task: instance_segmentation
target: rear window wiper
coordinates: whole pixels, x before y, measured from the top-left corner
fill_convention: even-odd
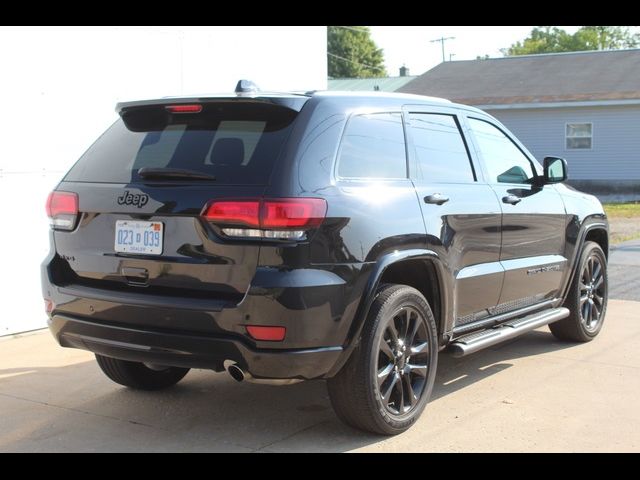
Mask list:
[[[148,179],[191,179],[216,180],[215,176],[205,173],[186,169],[168,168],[160,168],[144,167],[139,169],[137,173],[141,178]]]

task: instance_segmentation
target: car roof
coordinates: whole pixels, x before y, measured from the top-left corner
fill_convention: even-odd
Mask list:
[[[238,100],[261,101],[281,105],[299,111],[306,102],[312,99],[316,101],[332,100],[338,103],[342,101],[347,105],[350,99],[360,104],[369,100],[376,104],[389,102],[397,105],[408,104],[439,105],[480,112],[476,108],[465,105],[453,103],[449,99],[411,94],[390,92],[332,91],[316,90],[303,92],[301,91],[281,92],[260,91],[248,93],[209,93],[196,95],[176,96],[121,102],[116,105],[116,111],[121,114],[123,109],[156,105],[168,105],[190,103],[206,103],[218,100]]]
[[[346,97],[351,98],[369,98],[374,99],[385,98],[401,100],[410,100],[420,102],[429,102],[444,103],[451,104],[450,100],[442,98],[411,94],[390,92],[376,91],[371,92],[365,91],[316,91],[311,92],[314,96],[323,97],[331,97],[342,98]]]

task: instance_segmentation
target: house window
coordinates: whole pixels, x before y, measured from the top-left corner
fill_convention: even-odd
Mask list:
[[[566,149],[592,149],[592,123],[568,123],[566,126]]]

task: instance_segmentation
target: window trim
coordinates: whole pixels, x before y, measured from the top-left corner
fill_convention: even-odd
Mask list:
[[[379,181],[386,182],[408,180],[409,176],[408,144],[407,141],[407,130],[403,113],[400,109],[396,110],[377,110],[365,109],[350,112],[341,133],[338,148],[336,154],[333,171],[334,177],[337,181],[348,181],[363,182]],[[403,133],[405,157],[405,176],[395,177],[347,177],[339,175],[339,168],[341,160],[341,155],[344,144],[345,135],[351,122],[354,117],[368,115],[375,115],[378,114],[400,114],[401,126]]]
[[[435,109],[422,109],[414,108],[410,105],[405,108],[404,113],[407,117],[405,125],[405,129],[407,138],[407,149],[411,148],[412,154],[414,158],[409,170],[409,178],[421,182],[439,184],[457,184],[466,185],[475,184],[479,182],[478,170],[475,164],[470,145],[464,130],[465,125],[460,115],[455,111],[442,111]],[[451,116],[456,125],[466,151],[469,164],[472,174],[473,180],[469,182],[439,182],[428,179],[420,178],[415,175],[417,168],[418,158],[414,140],[411,130],[411,124],[409,116],[412,115],[432,115]]]
[[[588,121],[574,121],[570,122],[565,122],[564,133],[564,139],[565,137],[564,146],[564,151],[576,151],[587,150],[585,151],[593,150],[594,136],[593,123],[592,121],[586,122]],[[567,135],[567,130],[569,125],[577,125],[575,124],[590,125],[591,127],[591,133],[589,137],[581,137],[571,136],[571,137]],[[568,148],[567,142],[569,138],[591,138],[590,148]]]
[[[484,183],[491,185],[527,185],[531,186],[533,183],[502,183],[492,179],[487,168],[487,163],[477,143],[477,140],[469,120],[475,120],[484,122],[499,130],[521,153],[529,162],[530,166],[535,178],[541,178],[536,167],[537,160],[525,150],[519,143],[516,138],[509,133],[502,127],[490,118],[472,114],[467,114],[465,118],[469,136],[472,140],[476,156],[481,164],[483,169]]]

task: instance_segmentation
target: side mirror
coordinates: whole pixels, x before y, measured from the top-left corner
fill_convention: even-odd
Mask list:
[[[567,163],[564,158],[556,157],[545,157],[543,161],[544,171],[544,184],[550,184],[564,182],[567,178]]]

